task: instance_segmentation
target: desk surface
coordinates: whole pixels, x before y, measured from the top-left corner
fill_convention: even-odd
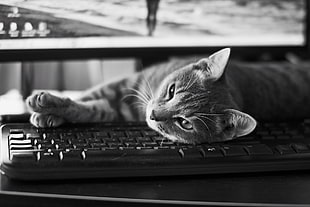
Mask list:
[[[105,204],[121,206],[145,206],[145,202],[151,206],[172,205],[176,204],[187,205],[238,205],[243,202],[245,207],[250,205],[261,206],[272,204],[276,206],[285,206],[282,204],[310,204],[310,172],[296,172],[292,173],[247,174],[229,175],[205,176],[178,177],[125,179],[78,180],[72,181],[42,182],[21,182],[9,180],[6,176],[2,175],[1,180],[0,203],[21,204],[45,204],[42,206],[62,206],[61,203],[67,206],[80,204],[79,206],[89,205],[90,203],[94,206]]]
[[[100,206],[104,204],[110,204],[107,206],[146,206],[162,206],[167,205],[176,206],[173,204],[188,205],[202,205],[223,206],[227,205],[231,206],[235,205],[254,206],[265,206],[265,204],[277,206],[285,206],[282,204],[297,204],[310,206],[310,172],[302,172],[258,174],[246,174],[180,177],[142,178],[87,180],[64,181],[50,182],[21,182],[9,180],[6,176],[0,174],[0,202],[1,206],[10,206],[14,205],[23,206],[33,206],[37,205],[44,206]]]

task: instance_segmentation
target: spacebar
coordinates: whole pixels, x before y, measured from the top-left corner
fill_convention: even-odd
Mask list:
[[[122,150],[106,150],[102,151],[90,150],[86,152],[85,160],[92,161],[90,160],[97,161],[114,161],[112,162],[122,161],[135,162],[144,161],[177,160],[175,159],[180,160],[181,158],[177,150],[175,149],[139,149],[141,150],[133,149],[126,149]]]

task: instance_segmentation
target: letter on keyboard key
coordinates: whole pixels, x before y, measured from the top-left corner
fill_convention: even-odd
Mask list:
[[[223,157],[223,153],[221,151],[219,147],[213,146],[203,146],[203,149],[205,153],[205,157],[207,158],[212,157]]]
[[[57,162],[59,161],[59,157],[57,153],[49,152],[38,152],[36,156],[37,160],[38,161],[43,164],[53,162]]]

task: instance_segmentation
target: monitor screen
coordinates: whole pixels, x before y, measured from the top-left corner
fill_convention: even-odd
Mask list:
[[[217,47],[301,47],[307,46],[307,0],[160,0],[108,0],[104,1],[92,0],[0,0],[0,52],[16,52],[25,51],[29,52],[38,51],[42,52],[65,51],[73,52],[77,50],[96,51],[96,50],[113,49],[115,54],[115,49],[141,49],[146,52],[151,52],[147,49],[173,49],[173,51],[183,50],[187,48],[192,52],[198,49]]]

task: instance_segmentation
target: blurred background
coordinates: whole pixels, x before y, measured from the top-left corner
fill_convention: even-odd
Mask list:
[[[24,49],[32,44],[31,39],[40,40],[40,47],[47,49],[52,46],[62,49],[66,44],[80,47],[89,44],[94,47],[100,47],[108,45],[118,47],[126,45],[137,47],[148,47],[173,46],[179,47],[190,46],[195,47],[221,45],[282,45],[297,46],[305,44],[305,26],[304,22],[306,13],[305,0],[165,0],[63,0],[0,0],[0,50],[11,48]],[[72,60],[24,61],[0,62],[0,95],[7,95],[11,97],[17,97],[21,100],[31,94],[33,90],[78,91],[84,90],[99,83],[127,76],[141,69],[148,64],[133,56],[132,58],[112,59],[105,58]],[[151,54],[155,58],[161,54]],[[0,110],[3,102],[0,97]],[[65,38],[61,42],[58,38]]]

